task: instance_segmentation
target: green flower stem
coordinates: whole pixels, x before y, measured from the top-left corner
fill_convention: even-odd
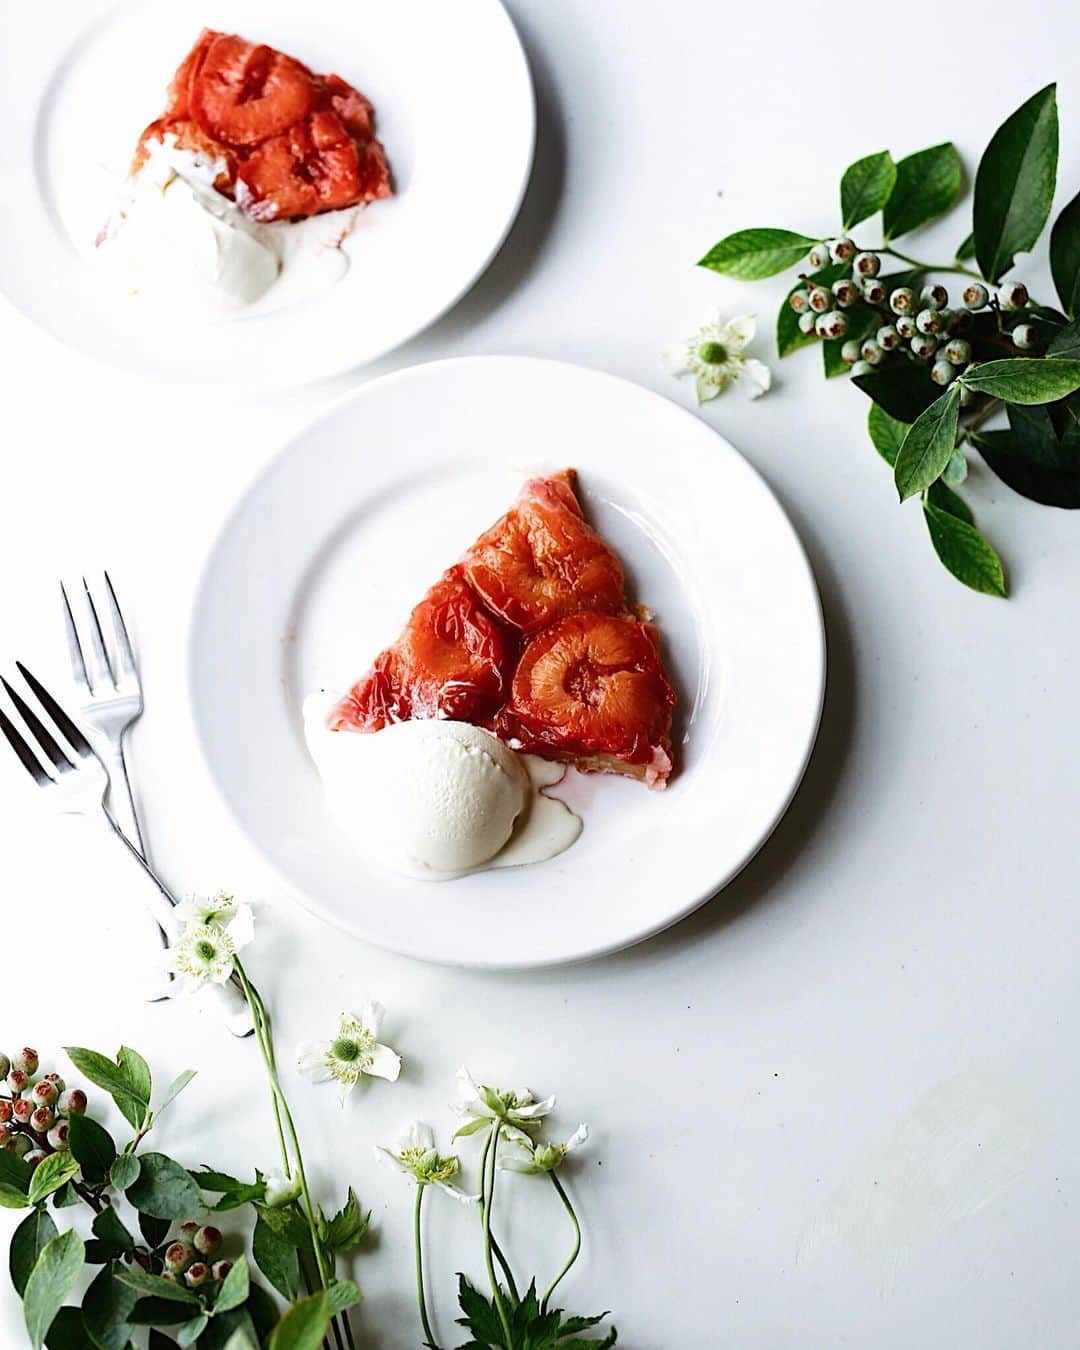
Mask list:
[[[900,261],[920,271],[945,273],[963,275],[979,281],[983,280],[979,273],[971,269],[956,264],[948,265],[927,263],[911,257],[898,251],[890,245],[886,244],[873,251],[881,253],[886,253]]]
[[[440,1350],[434,1336],[427,1311],[424,1286],[421,1219],[423,1199],[426,1183],[418,1181],[414,1217],[414,1234],[415,1262],[417,1297],[419,1313],[427,1345],[433,1350]]]
[[[565,1207],[574,1229],[574,1241],[570,1256],[544,1295],[541,1305],[541,1314],[545,1313],[554,1291],[576,1261],[580,1252],[582,1239],[580,1224],[572,1204],[555,1171],[553,1170],[547,1173]]]
[[[491,1224],[491,1215],[493,1207],[500,1121],[496,1119],[492,1124],[484,1151],[482,1164],[483,1226],[485,1263],[495,1305],[504,1334],[506,1350],[513,1350],[511,1328],[504,1299],[495,1274],[492,1251]],[[487,1159],[490,1152],[490,1165]]]
[[[493,1233],[491,1239],[492,1250],[505,1276],[510,1294],[515,1304],[521,1300],[511,1268],[501,1248]]]

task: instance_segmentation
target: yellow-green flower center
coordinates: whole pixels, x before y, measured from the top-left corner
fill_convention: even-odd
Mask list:
[[[728,357],[727,349],[720,343],[714,340],[703,342],[698,348],[697,353],[698,357],[705,365],[719,365],[724,363]]]

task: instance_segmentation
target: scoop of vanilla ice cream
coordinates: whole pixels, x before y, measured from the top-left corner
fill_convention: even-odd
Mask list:
[[[453,721],[425,720],[402,722],[371,734],[327,731],[325,724],[326,700],[317,697],[305,707],[306,740],[322,776],[332,815],[364,851],[394,870],[429,880],[454,876],[485,864],[505,846],[532,792],[529,775],[514,752],[484,729]]]

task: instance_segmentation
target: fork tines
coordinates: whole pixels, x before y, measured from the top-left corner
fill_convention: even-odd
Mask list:
[[[106,681],[116,690],[135,674],[135,661],[132,646],[111,580],[105,571],[104,576],[107,609],[111,623],[115,646],[116,670],[110,658],[97,608],[86,578],[82,579],[88,617],[89,661],[88,666],[83,645],[80,641],[71,603],[65,586],[60,583],[64,604],[65,625],[73,676],[77,685],[89,696],[93,696]]]
[[[73,771],[76,766],[38,716],[6,678],[0,676],[0,682],[27,729],[49,761],[60,775]],[[76,725],[30,671],[20,662],[15,663],[29,686],[64,738],[80,758],[93,753],[88,742]],[[42,786],[54,781],[9,717],[0,708],[0,729],[22,763],[38,784]]]

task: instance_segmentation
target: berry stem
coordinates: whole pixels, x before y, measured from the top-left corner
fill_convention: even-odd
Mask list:
[[[557,1287],[576,1261],[580,1252],[582,1239],[580,1224],[572,1204],[555,1171],[551,1170],[548,1175],[567,1211],[574,1229],[574,1243],[569,1257],[545,1293],[541,1305],[541,1315],[546,1313],[550,1300]]]
[[[421,1219],[423,1198],[426,1187],[425,1183],[418,1181],[414,1217],[414,1241],[417,1296],[419,1313],[427,1345],[432,1350],[441,1350],[436,1341],[431,1327],[427,1310],[424,1286]]]
[[[873,251],[886,253],[900,261],[918,270],[928,272],[937,272],[961,275],[977,280],[982,281],[982,277],[976,271],[956,264],[946,265],[930,264],[911,257],[886,244]]]
[[[482,1159],[483,1230],[485,1263],[496,1309],[505,1337],[506,1350],[512,1350],[513,1340],[510,1324],[502,1292],[497,1280],[493,1263],[491,1229],[491,1213],[493,1207],[500,1121],[496,1119],[491,1126]]]

